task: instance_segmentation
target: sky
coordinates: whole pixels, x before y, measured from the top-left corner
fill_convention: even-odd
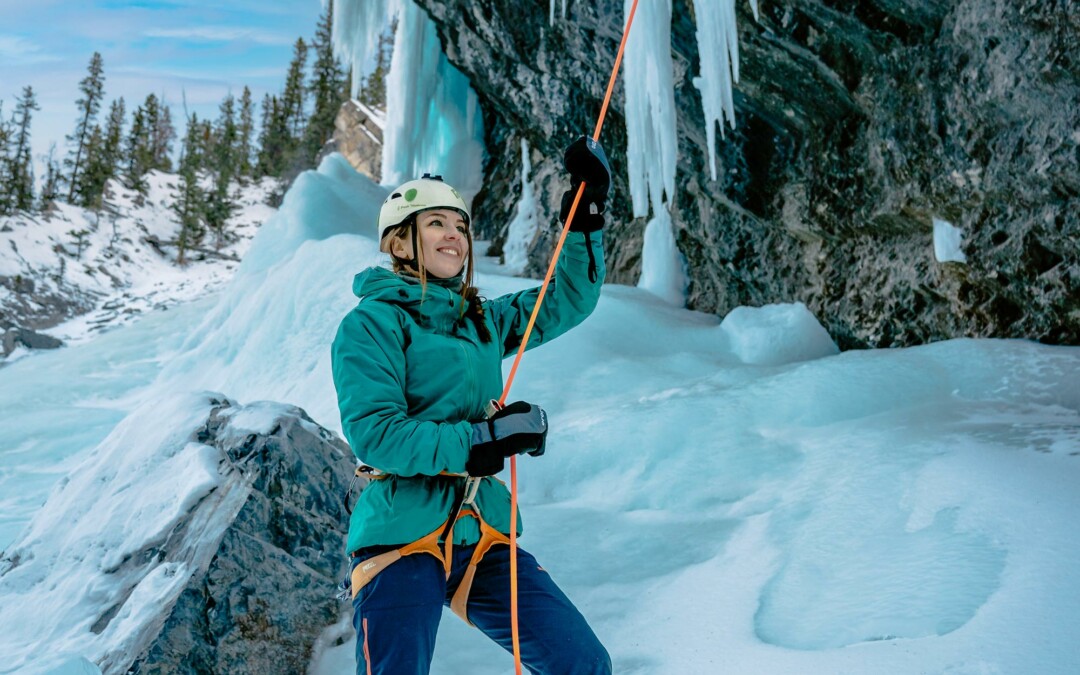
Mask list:
[[[45,154],[53,141],[61,158],[66,150],[64,136],[73,131],[77,116],[78,83],[84,76],[94,50],[102,54],[106,75],[103,115],[114,98],[124,97],[128,114],[152,92],[165,99],[172,109],[174,122],[182,132],[183,102],[201,117],[216,117],[218,104],[229,91],[239,96],[246,84],[258,103],[265,94],[281,91],[296,38],[311,39],[323,6],[320,0],[281,1],[233,0],[212,3],[195,0],[0,0],[0,93],[4,117],[9,117],[19,94],[26,85],[34,87],[41,110],[34,113],[31,132],[35,155]]]

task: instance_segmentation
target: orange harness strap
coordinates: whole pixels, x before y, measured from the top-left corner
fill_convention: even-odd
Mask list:
[[[449,536],[442,546],[439,545],[439,539],[449,521],[445,521],[437,529],[421,538],[400,548],[383,553],[366,560],[354,568],[351,574],[352,596],[355,600],[361,589],[369,583],[382,571],[405,556],[420,553],[430,554],[442,562],[446,578],[450,577],[453,547],[453,537]],[[477,566],[492,546],[497,543],[509,544],[509,538],[486,523],[478,512],[470,510],[459,513],[456,520],[466,517],[476,517],[480,523],[481,537],[477,545],[463,579],[452,598],[451,609],[471,626],[471,622],[467,619],[467,603]]]
[[[509,546],[510,542],[509,537],[489,526],[477,512],[469,511],[462,514],[476,517],[479,521],[481,529],[481,538],[477,544],[466,571],[451,601],[451,610],[469,625],[473,626],[467,615],[467,604],[477,567],[480,562],[493,545],[499,543]]]

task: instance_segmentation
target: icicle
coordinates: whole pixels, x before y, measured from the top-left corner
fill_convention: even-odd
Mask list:
[[[654,214],[663,208],[662,204],[673,199],[677,156],[677,135],[670,34],[671,0],[656,0],[639,3],[637,21],[629,36],[624,61],[623,78],[626,98],[627,158],[630,190],[634,217],[648,216],[651,205]],[[624,0],[624,15],[629,13],[633,0]]]
[[[721,135],[724,133],[722,121],[725,117],[733,128],[735,121],[732,87],[739,79],[739,57],[735,0],[695,0],[694,5],[696,18],[701,74],[693,80],[693,85],[701,91],[705,120],[711,175],[712,179],[716,180],[716,144],[715,131],[717,123],[721,123]],[[751,6],[756,20],[758,16],[757,0],[751,0]]]
[[[654,0],[639,3],[634,28],[630,34],[624,59],[624,82],[626,97],[627,160],[631,198],[634,217],[652,216],[646,227],[642,251],[642,274],[638,285],[678,306],[684,305],[686,281],[684,260],[675,243],[670,212],[670,203],[674,197],[677,160],[677,136],[670,34],[671,0]],[[624,0],[624,15],[629,13],[633,0]]]
[[[535,195],[530,181],[531,165],[527,140],[521,139],[522,162],[521,173],[521,196],[518,201],[514,217],[508,226],[506,238],[503,250],[505,267],[511,274],[519,274],[523,272],[528,262],[528,250],[537,231],[536,204]]]
[[[553,25],[555,20],[555,10],[556,0],[550,0],[549,5],[549,25]],[[561,0],[561,19],[566,19],[567,5],[568,0]]]

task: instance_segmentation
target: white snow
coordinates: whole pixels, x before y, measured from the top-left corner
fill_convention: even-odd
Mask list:
[[[44,331],[69,343],[86,339],[100,330],[128,322],[141,313],[197,299],[221,287],[233,274],[259,226],[275,211],[264,202],[275,185],[270,179],[236,190],[240,196],[239,208],[227,223],[227,230],[236,238],[220,248],[218,257],[189,251],[187,267],[176,265],[176,248],[166,246],[160,254],[147,241],[153,238],[162,241],[174,240],[179,226],[170,208],[177,190],[177,176],[154,171],[147,175],[148,190],[145,198],[115,182],[110,182],[104,209],[97,212],[60,203],[51,214],[20,214],[0,218],[0,275],[12,277],[20,275],[35,282],[36,291],[83,296],[95,309]],[[203,248],[214,250],[213,234],[207,234]],[[74,232],[84,232],[81,254]]]
[[[711,177],[716,181],[716,144],[715,131],[718,124],[723,135],[723,122],[725,118],[731,126],[735,126],[734,102],[732,86],[739,81],[739,55],[735,0],[694,0],[697,39],[700,58],[700,75],[693,80],[693,84],[701,92],[705,121]],[[751,6],[756,20],[758,16],[757,0],[751,0]]]
[[[595,314],[572,332],[525,356],[512,396],[544,405],[551,421],[548,453],[519,463],[526,548],[536,555],[589,619],[622,673],[1070,673],[1080,669],[1073,626],[1080,617],[1080,491],[1080,349],[1001,340],[954,340],[905,349],[837,353],[808,312],[799,305],[737,310],[724,319],[667,306],[639,288],[607,286]],[[0,579],[0,653],[34,673],[51,659],[98,658],[133,641],[143,615],[116,618],[100,637],[86,631],[120,587],[101,567],[166,531],[180,509],[218,480],[198,445],[157,454],[185,424],[202,390],[211,387],[240,402],[267,399],[303,406],[317,422],[339,432],[328,350],[339,319],[356,303],[349,290],[352,274],[382,259],[373,240],[375,214],[385,191],[350,170],[336,154],[296,182],[280,212],[261,231],[231,285],[219,298],[154,314],[76,347],[23,358],[0,371],[0,499],[5,549],[34,551]],[[441,626],[433,673],[505,673],[511,658],[449,614]],[[124,466],[155,477],[151,456],[183,467],[185,482],[168,500],[121,476]],[[312,673],[351,672],[353,648],[346,625],[338,623],[321,646],[344,634],[347,642],[317,654]],[[117,473],[93,505],[67,496],[90,466]],[[138,578],[148,600],[165,610],[172,587],[167,567]],[[534,281],[482,273],[478,283],[487,297],[531,286]],[[86,510],[75,528],[58,519],[65,503]],[[63,598],[67,620],[48,622],[49,617]],[[121,445],[146,447],[146,454],[120,452]],[[258,429],[262,419],[256,412],[245,425]],[[135,508],[123,512],[115,506],[122,497]]]
[[[962,230],[941,218],[933,217],[933,240],[935,257],[938,262],[953,262],[966,263],[967,259],[961,248]]]
[[[529,247],[535,237],[538,227],[538,221],[536,213],[536,200],[534,191],[530,181],[531,165],[527,140],[523,138],[521,144],[522,167],[521,172],[521,195],[517,203],[514,216],[508,226],[503,252],[505,270],[507,274],[517,275],[522,273],[528,264],[528,255]]]

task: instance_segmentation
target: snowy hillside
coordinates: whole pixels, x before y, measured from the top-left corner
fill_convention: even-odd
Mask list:
[[[1080,492],[1080,349],[1018,341],[956,340],[917,348],[840,353],[802,305],[742,308],[724,318],[677,309],[642,289],[607,286],[595,314],[571,333],[525,356],[512,397],[534,401],[548,409],[552,427],[546,456],[521,460],[523,546],[535,554],[589,618],[620,673],[1066,674],[1080,669],[1073,627],[1080,618]],[[86,592],[58,593],[73,566],[42,524],[65,521],[65,509],[98,513],[111,542],[140,537],[157,519],[184,507],[215,478],[212,466],[168,496],[126,494],[145,508],[143,521],[111,502],[97,504],[94,490],[64,491],[57,479],[93,467],[122,440],[133,454],[124,477],[133,487],[157,460],[197,466],[199,445],[162,447],[163,425],[184,424],[189,411],[178,409],[175,420],[135,411],[143,403],[210,389],[243,403],[268,400],[301,406],[320,424],[340,432],[328,350],[339,320],[356,302],[349,289],[353,274],[382,259],[372,238],[375,213],[385,193],[334,155],[296,181],[280,210],[260,232],[228,288],[218,298],[156,314],[72,348],[32,356],[0,370],[0,507],[5,565],[0,567],[0,672],[45,673],[47,660],[85,666],[118,645],[89,634],[89,620],[111,603],[109,570],[80,553]],[[449,614],[441,627],[433,673],[508,673],[511,658]],[[342,622],[334,627],[313,659],[314,674],[351,672],[353,647],[344,604]],[[498,274],[489,265],[478,285],[490,297],[536,283]],[[134,596],[121,614],[150,621],[153,609]],[[33,628],[44,622],[57,628],[45,636]]]
[[[102,328],[122,324],[149,310],[160,309],[195,299],[220,286],[231,277],[258,227],[275,211],[264,203],[274,184],[268,180],[239,189],[239,208],[228,224],[229,239],[218,249],[211,233],[206,236],[201,250],[190,251],[186,267],[176,265],[176,247],[161,244],[175,239],[178,224],[170,207],[177,191],[177,176],[154,171],[147,175],[149,190],[145,197],[112,181],[101,212],[60,204],[46,214],[21,214],[0,219],[0,309],[14,324],[35,329],[70,343],[81,341]],[[9,361],[26,354],[23,348],[9,356]]]

